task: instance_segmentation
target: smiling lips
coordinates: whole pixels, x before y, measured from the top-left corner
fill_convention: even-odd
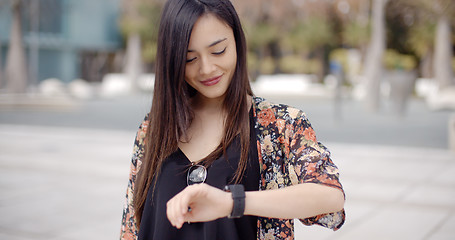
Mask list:
[[[212,86],[218,83],[221,79],[222,75],[212,78],[202,81],[201,82],[203,85],[208,86]]]

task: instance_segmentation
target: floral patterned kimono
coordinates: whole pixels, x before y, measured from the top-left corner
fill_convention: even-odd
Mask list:
[[[339,180],[339,174],[337,168],[330,158],[330,152],[320,143],[316,139],[315,133],[310,123],[302,111],[282,104],[273,104],[260,97],[253,97],[254,116],[257,139],[257,145],[261,179],[259,189],[264,190],[275,189],[302,183],[313,183],[322,184],[343,190]],[[121,239],[137,239],[138,230],[137,230],[132,202],[136,175],[141,165],[144,154],[144,141],[149,121],[143,121],[139,129],[135,141],[130,174],[122,220]],[[290,240],[294,239],[293,219],[279,219],[258,217],[257,239],[283,239]],[[299,220],[306,225],[317,224],[337,231],[344,224],[345,214],[344,209],[339,212],[321,215]]]

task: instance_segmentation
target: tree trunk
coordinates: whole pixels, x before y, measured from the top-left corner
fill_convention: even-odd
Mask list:
[[[373,0],[372,9],[372,34],[366,61],[364,75],[366,83],[366,102],[367,106],[370,110],[375,112],[379,110],[380,104],[380,87],[383,67],[382,63],[383,55],[385,48],[385,6],[388,0]]]
[[[435,74],[434,73],[435,79],[438,83],[440,89],[454,84],[454,75],[452,67],[452,60],[453,56],[452,47],[452,36],[450,23],[447,17],[442,14],[439,18],[437,26],[435,44],[434,68]]]
[[[326,74],[325,57],[325,50],[323,46],[320,46],[316,51],[316,57],[320,65],[320,67],[317,71],[316,73],[318,80],[318,82],[323,82],[324,78]]]
[[[131,91],[135,93],[138,89],[138,79],[142,72],[142,65],[141,44],[141,40],[139,34],[133,34],[128,37],[127,41],[126,54],[125,73],[131,85]]]
[[[6,63],[5,75],[6,79],[6,87],[8,92],[15,93],[25,93],[27,85],[27,70],[26,66],[25,55],[22,38],[21,19],[21,0],[14,0],[12,7],[12,22],[10,40],[8,53]]]
[[[1,90],[4,86],[3,79],[2,64],[2,49],[1,38],[0,40],[0,88]]]
[[[420,67],[421,74],[423,78],[431,78],[434,76],[433,65],[433,54],[432,50],[430,50],[421,58]]]
[[[269,47],[274,64],[274,68],[273,72],[274,74],[281,73],[280,58],[281,60],[281,50],[278,41],[274,41],[270,43],[269,42]]]

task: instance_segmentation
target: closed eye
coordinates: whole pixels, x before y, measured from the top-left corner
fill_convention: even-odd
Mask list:
[[[214,52],[211,54],[217,55],[221,55],[226,52],[227,47],[224,48],[224,49],[218,52]],[[186,63],[190,63],[197,59],[197,57],[193,57],[195,58],[188,59],[187,58]]]
[[[195,60],[196,58],[195,56],[194,58],[188,59],[187,58],[186,63],[189,63]]]
[[[217,52],[213,52],[214,55],[220,55],[224,53],[227,47],[226,47],[221,51]]]

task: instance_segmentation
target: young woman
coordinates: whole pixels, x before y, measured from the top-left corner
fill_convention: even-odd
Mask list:
[[[298,218],[306,225],[317,224],[336,230],[344,223],[344,194],[338,179],[338,170],[331,160],[329,151],[317,141],[310,123],[300,110],[284,105],[273,104],[253,95],[249,83],[246,66],[246,45],[243,30],[234,8],[228,0],[169,0],[163,9],[159,32],[155,87],[151,111],[142,123],[136,137],[130,177],[123,216],[121,239],[293,239],[293,219]]]

